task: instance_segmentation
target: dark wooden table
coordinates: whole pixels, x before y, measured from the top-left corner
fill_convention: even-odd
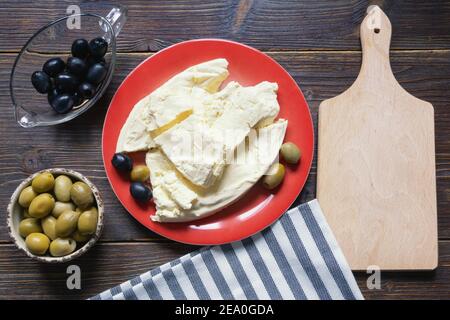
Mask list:
[[[319,102],[343,92],[353,81],[358,73],[361,61],[361,49],[359,39],[359,26],[369,4],[379,4],[391,20],[393,27],[391,51],[391,63],[397,79],[412,94],[433,104],[435,109],[436,157],[439,227],[439,267],[435,272],[382,273],[381,290],[368,290],[366,284],[367,275],[363,273],[355,275],[366,299],[450,298],[450,32],[450,1],[431,0],[427,1],[347,1],[252,0],[200,1],[185,0],[181,1],[121,1],[129,10],[129,18],[118,40],[118,61],[115,75],[105,97],[91,110],[72,122],[57,126],[24,129],[15,124],[9,93],[9,76],[14,59],[21,47],[37,28],[65,14],[67,6],[78,1],[21,1],[3,0],[0,6],[0,205],[3,209],[0,221],[0,298],[51,299],[81,299],[86,298],[190,251],[196,248],[161,238],[138,224],[121,206],[112,192],[103,168],[100,146],[102,124],[111,97],[126,75],[138,64],[153,53],[170,45],[188,39],[210,37],[232,39],[255,47],[267,53],[279,62],[297,81],[308,101],[316,125]],[[6,229],[6,206],[10,196],[20,181],[35,171],[50,167],[64,167],[77,170],[85,174],[99,187],[106,204],[106,225],[100,242],[87,254],[75,262],[82,269],[82,290],[66,290],[66,265],[45,265],[30,260],[12,244]],[[314,161],[308,182],[297,201],[298,203],[315,198],[316,165]],[[83,10],[94,12],[101,9],[97,2],[82,3]]]

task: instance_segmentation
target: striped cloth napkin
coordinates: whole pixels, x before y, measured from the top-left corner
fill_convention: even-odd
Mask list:
[[[313,200],[290,210],[271,226],[259,233],[249,238],[229,244],[203,248],[159,267],[103,292],[91,299],[109,300],[140,299],[364,299],[343,254],[326,222],[317,200]]]

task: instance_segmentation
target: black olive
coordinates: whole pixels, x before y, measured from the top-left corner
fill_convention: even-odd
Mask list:
[[[72,96],[72,97],[74,101],[74,106],[78,106],[79,105],[83,102],[83,98],[81,94],[79,92],[75,92]]]
[[[103,57],[106,53],[108,48],[108,44],[106,40],[100,37],[93,39],[89,42],[89,50],[91,55],[97,58],[99,58]]]
[[[106,78],[107,71],[106,67],[100,64],[101,63],[96,63],[89,68],[86,78],[87,81],[93,84],[98,84]]]
[[[62,94],[53,98],[51,105],[54,110],[58,113],[63,114],[68,112],[72,109],[74,105],[74,101],[72,96],[66,94]]]
[[[43,70],[45,73],[51,77],[54,77],[60,73],[64,71],[65,65],[64,61],[60,58],[54,58],[47,60],[43,66]]]
[[[60,74],[55,78],[55,83],[56,87],[60,92],[65,93],[73,93],[77,90],[79,82],[77,78],[73,75],[69,73],[65,72]]]
[[[72,43],[71,52],[74,57],[77,57],[83,59],[87,57],[89,53],[89,45],[87,40],[83,39],[77,39]]]
[[[111,161],[113,165],[117,170],[127,172],[131,171],[133,166],[133,160],[127,155],[123,153],[115,153]]]
[[[140,202],[148,202],[152,197],[152,193],[149,187],[144,184],[141,182],[132,182],[130,186],[130,192],[133,198]]]
[[[85,82],[80,85],[78,90],[82,97],[89,99],[93,97],[95,93],[96,89],[96,87],[90,83],[86,82]]]
[[[40,93],[47,93],[51,88],[52,87],[51,82],[49,76],[45,73],[41,71],[35,71],[32,75],[31,77],[31,81],[35,89]]]
[[[60,94],[58,90],[56,88],[52,88],[48,93],[48,101],[51,106],[51,104],[53,99]]]
[[[94,64],[99,63],[103,65],[104,66],[106,66],[106,61],[104,57],[101,58],[97,58],[91,55],[87,57],[86,62],[89,67],[93,65]]]
[[[69,57],[67,61],[67,68],[70,73],[80,78],[84,77],[88,69],[88,67],[85,61],[77,57]]]

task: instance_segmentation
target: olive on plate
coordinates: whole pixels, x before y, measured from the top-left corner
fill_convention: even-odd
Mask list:
[[[103,81],[106,76],[107,72],[107,68],[101,64],[100,63],[96,63],[91,66],[88,71],[86,76],[86,80],[91,83],[96,85]]]
[[[108,44],[106,40],[105,39],[101,37],[96,37],[98,38],[92,39],[89,43],[89,50],[91,55],[97,58],[99,58],[103,57],[106,53],[108,48]]]
[[[85,61],[77,57],[69,57],[67,61],[67,70],[72,74],[80,78],[84,77],[88,69],[88,67]]]
[[[43,70],[48,76],[53,77],[57,76],[59,73],[63,72],[65,68],[65,64],[63,60],[60,58],[51,58],[45,62],[43,66]]]
[[[89,99],[93,97],[95,93],[96,89],[96,87],[90,83],[86,82],[83,82],[79,87],[78,91],[81,95],[84,98]]]
[[[32,253],[38,255],[44,255],[47,251],[49,247],[50,243],[49,239],[45,234],[36,232],[30,234],[26,237],[25,242],[27,249]]]
[[[149,201],[152,197],[152,193],[149,187],[144,184],[141,182],[132,182],[130,186],[130,192],[133,198],[140,202],[144,203]]]
[[[68,112],[73,108],[75,104],[74,101],[73,96],[72,96],[68,94],[63,94],[56,96],[52,101],[51,106],[54,110],[56,112],[60,114],[63,114]]]
[[[50,78],[45,72],[41,71],[36,71],[31,75],[31,80],[32,84],[36,90],[40,93],[47,93],[51,88],[52,87]]]
[[[280,151],[283,158],[286,162],[290,164],[297,164],[301,156],[301,152],[297,145],[291,142],[286,142],[281,146]]]
[[[145,165],[135,165],[131,171],[130,176],[130,177],[132,181],[143,182],[147,181],[149,179],[150,173],[149,168]]]
[[[83,39],[77,39],[72,43],[71,50],[72,56],[77,57],[82,59],[86,58],[89,54],[89,44],[87,40]]]
[[[285,168],[282,164],[278,163],[276,163],[271,169],[269,174],[265,175],[263,179],[263,186],[267,189],[273,189],[277,187],[282,182],[285,175]]]
[[[118,170],[121,171],[128,172],[132,170],[133,166],[133,161],[127,154],[121,153],[115,153],[111,161],[113,166]]]
[[[56,76],[55,81],[56,88],[61,92],[64,93],[73,93],[77,90],[79,83],[78,79],[73,75],[69,73],[65,72],[62,73]]]

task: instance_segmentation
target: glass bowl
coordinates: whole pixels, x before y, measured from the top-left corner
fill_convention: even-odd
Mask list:
[[[123,7],[115,7],[104,17],[94,14],[76,14],[63,17],[50,23],[39,30],[27,41],[15,61],[10,78],[10,92],[16,120],[21,126],[26,128],[38,126],[45,126],[59,124],[73,119],[91,108],[103,95],[112,78],[116,60],[116,38],[126,20],[127,10]],[[108,43],[108,49],[105,58],[108,70],[105,78],[98,88],[94,97],[85,101],[66,114],[57,114],[49,104],[47,94],[40,94],[34,88],[31,82],[32,72],[41,70],[44,63],[51,58],[58,57],[66,61],[70,54],[71,46],[73,41],[80,38],[90,40],[97,37],[103,37]]]

